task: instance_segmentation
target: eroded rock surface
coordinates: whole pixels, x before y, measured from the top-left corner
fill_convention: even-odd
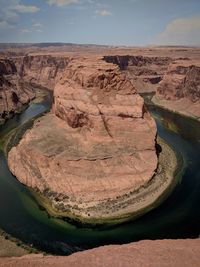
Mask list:
[[[72,58],[65,70],[57,81],[54,91],[54,97],[53,114],[49,114],[36,121],[34,127],[26,133],[18,146],[13,148],[9,154],[9,166],[11,170],[21,182],[47,195],[52,200],[54,208],[83,217],[92,217],[99,216],[99,211],[97,207],[103,205],[104,209],[100,212],[102,218],[111,216],[116,212],[112,210],[112,200],[116,200],[148,183],[153,176],[157,167],[157,158],[155,147],[156,126],[154,121],[145,110],[143,100],[137,93],[131,81],[125,74],[121,74],[118,66],[105,62],[102,58],[90,57]]]
[[[22,108],[23,105],[28,103],[30,100],[34,98],[35,94],[32,88],[29,84],[19,77],[16,66],[12,60],[9,60],[5,58],[1,58],[3,59],[0,59],[0,121],[3,122],[9,115],[14,113]]]
[[[48,55],[24,55],[26,56],[17,57],[14,59],[16,63],[17,69],[20,76],[21,77],[26,81],[37,85],[43,86],[49,89],[54,89],[56,79],[60,74],[66,67],[68,63],[69,59],[70,58],[64,57],[59,57]]]
[[[200,64],[196,65],[193,65],[192,62],[186,62],[188,63],[182,62],[176,62],[170,66],[164,77],[164,78],[160,84],[158,91],[159,96],[164,98],[168,100],[176,100],[182,98],[187,98],[193,102],[199,101],[200,97]]]
[[[123,71],[127,74],[134,84],[135,87],[139,93],[155,92],[157,90],[159,83],[163,78],[163,76],[172,60],[170,57],[156,56],[144,56],[134,55],[136,56],[130,55],[118,55],[116,56],[105,56],[104,59],[108,62],[110,62],[116,64],[120,67],[121,71]]]
[[[153,56],[128,55],[106,56],[104,58],[107,62],[111,62],[117,64],[123,72],[127,74],[132,81],[138,93],[148,93],[152,92],[156,93],[156,97],[154,97],[154,102],[167,108],[184,114],[190,116],[200,118],[200,94],[199,90],[200,84],[199,78],[200,60],[198,59],[198,51],[196,49],[197,55],[191,57],[192,53],[191,49],[186,49],[182,51],[184,57],[178,57],[178,51],[174,54],[163,56],[162,53],[158,55],[161,51],[157,50],[158,54]],[[153,48],[152,51],[156,52]],[[191,53],[191,55],[186,53]]]
[[[194,61],[187,60],[189,61],[177,61],[170,65],[162,81],[160,82],[155,99],[159,103],[165,106],[170,109],[181,112],[187,115],[193,116],[200,117],[200,61]]]
[[[33,255],[16,258],[4,258],[0,259],[0,266],[5,267],[21,267],[28,266],[32,267],[43,266],[57,266],[92,267],[94,266],[99,267],[108,267],[112,266],[119,267],[187,267],[198,267],[200,260],[200,239],[193,240],[189,239],[187,240],[170,240],[142,241],[125,245],[113,245],[101,247],[82,252],[79,252],[67,257]]]

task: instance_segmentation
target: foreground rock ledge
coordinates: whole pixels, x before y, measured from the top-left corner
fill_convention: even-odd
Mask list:
[[[46,256],[38,255],[33,255],[16,258],[0,258],[0,266],[9,267],[15,266],[20,267],[28,266],[32,267],[41,266],[58,266],[91,267],[89,266],[106,267],[114,266],[117,267],[158,267],[198,267],[200,260],[200,239],[193,240],[189,239],[187,240],[166,240],[146,241],[142,241],[125,245],[114,245],[101,247],[83,252],[79,252],[67,257]]]
[[[36,121],[33,129],[27,131],[20,143],[9,152],[8,160],[9,166],[14,175],[24,184],[38,191],[49,198],[53,207],[61,211],[84,217],[114,217],[116,211],[113,207],[113,200],[126,198],[133,191],[138,190],[152,179],[157,168],[157,158],[155,146],[156,126],[154,121],[145,109],[143,100],[136,92],[130,80],[120,72],[119,67],[111,63],[107,63],[100,58],[91,57],[87,58],[72,58],[62,75],[57,81],[54,91],[54,99],[53,114],[49,114]],[[123,204],[116,215],[123,213]]]

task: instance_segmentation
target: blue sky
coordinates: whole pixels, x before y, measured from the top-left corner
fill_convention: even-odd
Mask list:
[[[168,44],[173,45],[177,44],[188,45],[200,45],[200,0],[107,0],[109,1],[99,0],[19,0],[0,0],[0,42],[58,42],[81,43],[107,44],[110,45],[131,45]]]

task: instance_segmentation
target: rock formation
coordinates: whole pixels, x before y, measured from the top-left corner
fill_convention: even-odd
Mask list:
[[[167,100],[177,100],[181,98],[187,98],[193,102],[199,101],[200,97],[200,65],[189,65],[184,63],[186,62],[178,62],[175,64],[170,65],[158,89],[158,94],[160,98],[164,98]]]
[[[98,218],[110,217],[123,214],[121,206],[127,195],[148,183],[152,178],[157,167],[157,158],[155,148],[156,124],[145,109],[143,100],[137,93],[131,81],[126,75],[121,73],[118,67],[111,63],[107,63],[100,58],[92,57],[80,57],[71,59],[67,67],[57,81],[54,91],[54,97],[53,114],[49,114],[36,121],[34,127],[26,133],[18,146],[13,148],[9,154],[9,166],[14,175],[23,183],[48,196],[54,208],[75,216]],[[113,204],[113,200],[118,203],[117,207]]]
[[[165,74],[162,81],[160,82],[155,99],[159,104],[163,105],[168,108],[178,111],[187,115],[193,116],[200,117],[200,65],[199,61],[191,61],[176,61],[171,64]]]
[[[5,58],[1,58],[3,59],[0,59],[0,122],[2,122],[11,114],[13,114],[21,109],[23,105],[28,103],[30,100],[34,98],[35,94],[33,91],[31,85],[24,81],[19,76],[17,72],[16,66],[12,60],[9,60]]]
[[[55,81],[57,77],[66,67],[68,63],[69,59],[70,58],[64,57],[59,57],[48,55],[40,55],[35,54],[37,55],[28,55],[17,57],[13,60],[15,60],[17,69],[19,74],[21,78],[27,82],[48,88],[49,89],[54,89],[55,85]]]
[[[119,267],[170,267],[198,267],[200,260],[200,239],[193,240],[189,239],[187,240],[166,240],[146,241],[142,241],[125,245],[113,245],[101,247],[86,251],[76,253],[70,256],[66,257],[35,255],[28,255],[23,257],[5,258],[0,259],[0,266],[5,267],[22,267],[26,266],[35,267],[39,266],[43,267],[53,266],[57,267],[58,266],[91,267],[95,266],[100,267],[108,267],[112,266]]]
[[[101,215],[103,219],[107,216],[123,215],[124,204],[133,191],[149,185],[153,179],[154,172],[158,167],[154,139],[156,135],[155,123],[145,110],[142,100],[135,91],[157,91],[156,100],[167,108],[193,115],[200,116],[199,89],[199,70],[200,50],[191,48],[166,47],[164,48],[130,48],[123,51],[117,48],[117,55],[115,49],[98,54],[113,55],[100,58],[91,57],[53,56],[38,54],[26,55],[12,52],[13,59],[9,61],[1,60],[0,71],[1,96],[0,100],[2,113],[14,110],[13,105],[22,95],[9,94],[12,87],[15,91],[21,90],[21,85],[11,81],[17,76],[16,71],[27,84],[33,83],[54,89],[55,86],[53,112],[42,117],[36,121],[34,127],[26,132],[19,144],[9,152],[9,166],[18,179],[23,183],[45,195],[56,210],[62,211],[61,215],[93,217]],[[199,266],[199,239],[196,240],[179,240],[147,241],[119,246],[107,246],[75,254],[69,257],[45,257],[40,255],[21,258],[1,259],[0,266],[48,266],[52,265],[59,266],[112,266],[177,266]]]
[[[139,93],[148,92],[154,92],[157,90],[159,82],[161,81],[166,70],[168,66],[172,60],[170,57],[146,56],[141,56],[123,55],[120,55],[116,56],[105,56],[104,59],[108,62],[110,62],[118,65],[122,71],[126,72],[131,80],[133,81],[134,85]]]

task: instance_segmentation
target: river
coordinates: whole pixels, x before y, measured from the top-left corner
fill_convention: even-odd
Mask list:
[[[39,249],[54,254],[65,255],[77,251],[95,247],[107,244],[121,244],[146,239],[183,238],[195,238],[199,236],[200,232],[200,210],[199,206],[200,200],[200,123],[158,108],[151,107],[151,111],[156,120],[158,131],[158,135],[175,148],[175,150],[182,154],[184,160],[185,170],[182,178],[167,200],[157,208],[144,215],[135,221],[125,223],[120,225],[95,228],[89,228],[77,226],[49,216],[36,202],[27,188],[18,182],[8,169],[6,157],[2,151],[0,152],[0,228],[6,232],[28,244],[30,244]],[[35,116],[48,110],[51,104],[48,98],[45,98],[42,103],[33,103],[22,113],[12,118],[0,127],[0,132],[1,136],[15,128],[23,124]]]

